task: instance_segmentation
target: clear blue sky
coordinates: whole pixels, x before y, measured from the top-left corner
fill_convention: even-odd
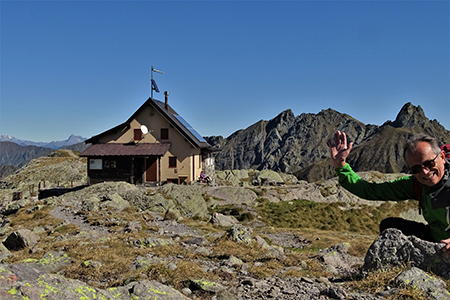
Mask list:
[[[436,119],[450,131],[449,51],[449,1],[3,1],[1,5],[1,111],[0,134],[9,134],[21,139],[40,141],[62,140],[73,134],[90,137],[126,121],[150,95],[150,69],[152,65],[166,74],[153,74],[161,93],[154,93],[155,99],[164,100],[163,91],[169,90],[169,104],[203,136],[220,135],[225,137],[262,119],[269,120],[288,108],[296,115],[303,113],[316,113],[329,108],[348,114],[364,123],[380,125],[389,120],[393,120],[406,102],[422,106],[428,119]]]

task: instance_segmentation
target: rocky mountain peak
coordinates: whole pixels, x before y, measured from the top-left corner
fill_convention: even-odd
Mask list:
[[[289,109],[282,112],[277,116],[269,121],[266,127],[266,131],[269,132],[274,129],[285,131],[290,127],[295,120],[295,116],[291,109]]]
[[[411,102],[407,102],[402,108],[398,114],[394,122],[389,124],[395,128],[406,127],[410,128],[416,125],[420,125],[427,121],[427,119],[423,110],[420,105],[414,106]]]

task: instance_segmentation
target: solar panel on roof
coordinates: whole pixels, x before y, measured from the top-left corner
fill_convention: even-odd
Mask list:
[[[182,116],[177,115],[173,115],[193,134],[200,142],[206,142],[206,140],[185,120],[181,117]]]
[[[155,80],[151,79],[151,86],[152,90],[154,90],[158,93],[160,92],[157,85]]]

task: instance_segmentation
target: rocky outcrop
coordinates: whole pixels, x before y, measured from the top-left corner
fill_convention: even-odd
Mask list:
[[[11,194],[5,194],[6,190],[20,191],[23,197],[35,196],[40,189],[60,188],[63,186],[70,188],[85,185],[87,181],[86,160],[78,157],[53,157],[47,156],[34,159],[21,168],[13,174],[3,178],[0,182],[0,197],[7,199],[11,199]]]
[[[143,210],[149,210],[165,214],[167,210],[172,210],[176,213],[186,217],[191,217],[195,216],[204,217],[207,215],[207,207],[203,195],[204,191],[201,185],[184,186],[172,184],[168,184],[158,188],[150,188],[147,190],[129,185],[130,189],[123,195],[123,198],[129,201],[133,206]]]
[[[401,231],[395,229],[387,229],[376,239],[369,249],[365,258],[363,269],[367,271],[377,269],[381,269],[389,267],[399,267],[410,264],[423,270],[432,272],[440,276],[446,277],[450,277],[450,260],[446,258],[442,250],[444,244],[438,243],[434,243],[422,240],[414,236],[404,236]]]
[[[100,289],[91,287],[85,283],[78,280],[69,279],[57,274],[42,274],[31,269],[29,265],[16,266],[0,265],[0,297],[2,300],[23,299],[63,299],[68,300],[91,299],[117,299],[121,300],[136,299],[154,299],[175,300],[190,299],[178,291],[159,282],[146,280],[137,282],[133,282],[125,286],[116,288]]]

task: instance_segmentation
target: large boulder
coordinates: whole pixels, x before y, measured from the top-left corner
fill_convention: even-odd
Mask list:
[[[18,229],[20,230],[14,232],[9,235],[3,243],[3,244],[8,250],[15,251],[21,250],[27,247],[32,247],[38,242],[39,238],[39,236],[35,233],[27,229]]]
[[[82,203],[82,210],[90,211],[109,210],[121,211],[131,206],[129,202],[125,200],[117,193],[113,193],[111,194],[107,194],[100,197],[93,195],[84,199],[81,203]]]
[[[128,191],[126,195],[124,195],[124,199],[128,200],[132,206],[140,210],[146,210],[154,212],[161,214],[165,214],[169,209],[175,209],[175,203],[169,197],[164,195],[156,189],[146,192],[136,189],[137,190]]]
[[[220,187],[215,187],[207,188],[207,194],[212,197],[208,204],[210,205],[219,204],[217,205],[236,204],[254,204],[257,197],[255,192],[247,188],[227,186],[222,186]]]
[[[220,226],[227,227],[232,226],[239,223],[237,219],[235,217],[231,216],[227,216],[219,213],[215,213],[212,217],[211,219],[211,223]]]
[[[266,170],[261,170],[261,171],[254,174],[253,179],[256,182],[261,185],[273,185],[284,184],[284,181],[280,175],[280,174],[274,171],[265,169]]]
[[[375,269],[378,270],[386,269],[390,267],[399,267],[408,264],[419,268],[425,271],[430,271],[442,277],[449,278],[450,270],[450,261],[444,255],[442,251],[444,244],[440,243],[435,243],[422,240],[414,236],[406,236],[399,230],[390,228],[386,230],[380,235],[377,238],[370,247],[365,257],[364,261],[363,270],[367,271]]]
[[[138,188],[129,190],[122,196],[125,200],[129,201],[132,206],[141,210],[147,210],[163,214],[170,210],[179,215],[185,217],[189,217],[198,216],[206,218],[208,216],[208,212],[205,200],[203,196],[204,190],[202,186],[196,185],[187,186],[183,185],[167,184],[159,187],[148,189]]]
[[[114,194],[105,195],[102,200],[102,202],[100,206],[104,209],[113,209],[121,211],[129,207],[130,207],[130,203],[122,198],[118,193],[112,193]]]
[[[203,195],[204,190],[202,186],[193,185],[191,186],[168,184],[161,187],[162,192],[170,197],[173,201],[176,207],[182,216],[190,217],[195,216],[208,217],[208,212],[205,200]]]
[[[363,259],[347,254],[350,247],[350,243],[341,243],[328,248],[321,251],[320,254],[324,263],[324,268],[328,271],[336,275],[348,275],[356,273],[357,269],[363,264]]]
[[[228,237],[233,241],[237,243],[242,243],[249,244],[251,243],[253,230],[251,228],[243,226],[238,224],[239,225],[233,225],[227,232]]]
[[[16,213],[20,208],[22,208],[31,203],[31,200],[28,198],[24,198],[26,199],[22,199],[15,201],[10,202],[6,207],[2,213],[5,215],[8,215]]]
[[[249,172],[246,170],[225,170],[223,171],[217,171],[216,174],[217,177],[228,182],[229,183],[233,186],[239,186],[244,185],[244,181],[240,179],[245,179],[249,177]]]

